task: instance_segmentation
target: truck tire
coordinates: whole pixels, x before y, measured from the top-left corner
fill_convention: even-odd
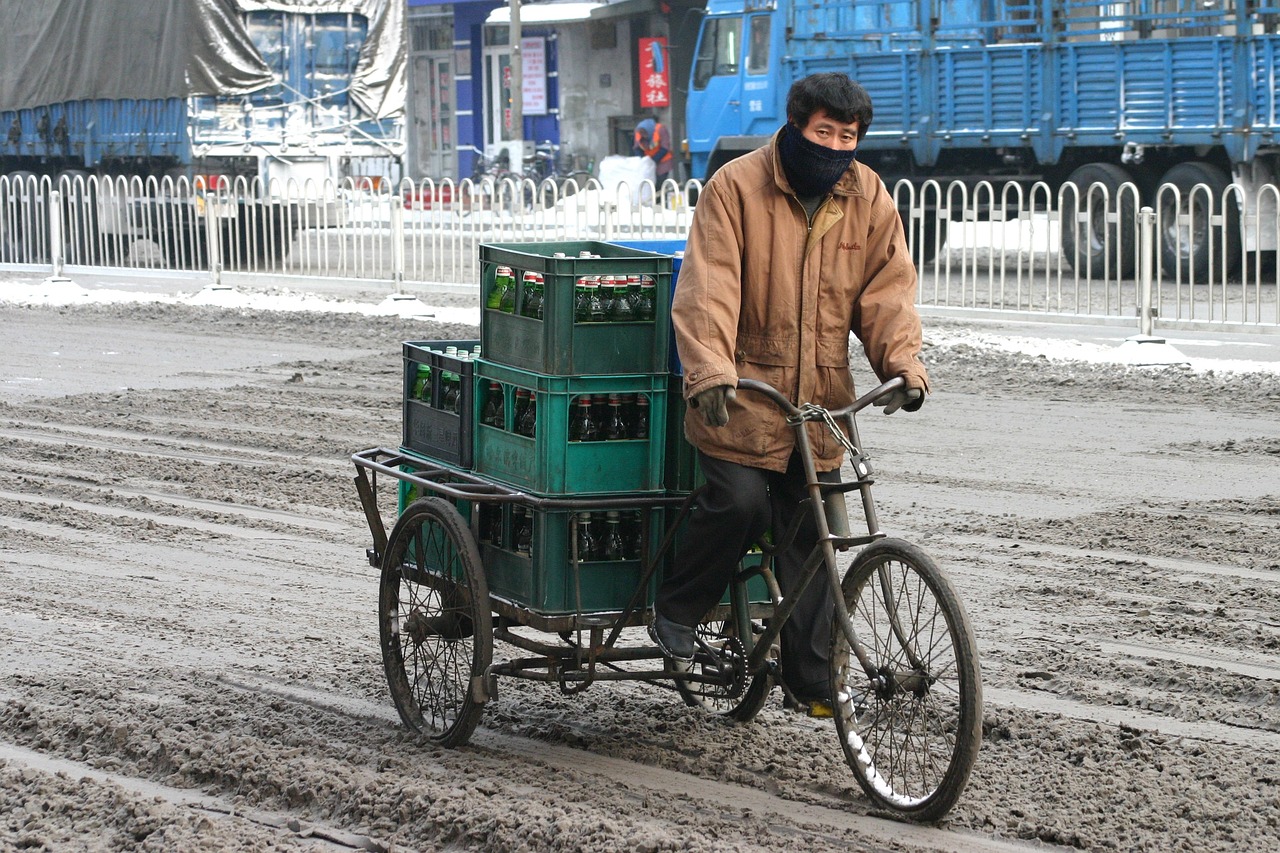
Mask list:
[[[1078,195],[1069,191],[1062,194],[1064,209],[1060,213],[1062,259],[1079,275],[1091,278],[1101,278],[1105,275],[1120,279],[1131,278],[1135,270],[1137,230],[1137,194],[1130,189],[1120,194],[1120,188],[1127,183],[1136,183],[1125,169],[1109,163],[1091,163],[1080,167],[1071,173],[1066,183],[1078,187]],[[1118,223],[1108,223],[1106,213],[1118,210]],[[1077,212],[1081,215],[1088,213],[1087,221],[1082,222],[1075,216]],[[1073,206],[1078,197],[1078,208]]]
[[[1223,195],[1232,184],[1228,175],[1217,166],[1199,160],[1176,164],[1162,178],[1161,185],[1172,185],[1178,189],[1178,194],[1166,191],[1158,194],[1159,212],[1158,228],[1162,271],[1166,277],[1205,284],[1226,265],[1226,276],[1235,275],[1241,264],[1241,227],[1239,207],[1235,195]],[[1210,223],[1210,216],[1225,213],[1220,229]]]

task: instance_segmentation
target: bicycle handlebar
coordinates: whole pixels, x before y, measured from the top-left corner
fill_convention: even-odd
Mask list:
[[[907,384],[903,377],[895,377],[884,382],[866,394],[856,399],[847,406],[828,412],[831,416],[837,418],[856,413],[886,394]],[[742,390],[757,392],[767,397],[790,417],[803,418],[805,413],[795,406],[777,389],[765,382],[749,379],[739,379],[737,387]]]

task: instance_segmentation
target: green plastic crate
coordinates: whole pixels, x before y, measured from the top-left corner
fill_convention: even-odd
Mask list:
[[[485,358],[500,364],[545,374],[578,376],[614,374],[662,373],[668,370],[669,310],[672,270],[672,257],[593,240],[537,243],[497,243],[481,245],[481,341]],[[655,281],[655,318],[643,321],[583,323],[574,322],[575,283],[581,275],[630,274],[650,275]],[[545,282],[543,319],[521,316],[524,292],[519,288],[514,314],[483,307],[485,296],[492,290],[497,266],[510,266],[518,282],[526,271],[542,273]],[[599,258],[577,258],[585,250]]]
[[[497,381],[503,389],[503,428],[492,426],[476,417],[474,457],[474,469],[478,474],[544,496],[662,491],[666,425],[667,375],[579,377],[550,376],[492,363],[487,356],[478,361],[476,407],[483,409],[490,381]],[[645,395],[649,400],[649,427],[647,439],[568,441],[570,410],[579,396],[611,393]],[[531,391],[536,401],[536,426],[534,438],[515,432],[517,391],[521,388]]]
[[[665,460],[664,465],[664,484],[667,490],[676,493],[688,493],[705,482],[700,469],[696,450],[684,436],[685,415],[688,406],[683,397],[683,378],[672,374],[668,379],[668,392]]]
[[[571,518],[578,511],[529,509],[533,514],[533,536],[528,555],[517,552],[512,541],[514,506],[505,505],[501,541],[482,539],[480,547],[490,594],[546,616],[582,613],[621,611],[631,599],[643,574],[642,559],[605,560],[595,559],[579,561],[576,570],[571,561]],[[620,511],[648,515],[649,523],[647,539],[649,554],[656,553],[664,534],[665,511],[661,506]],[[645,591],[642,606],[650,607],[661,575],[656,571]]]

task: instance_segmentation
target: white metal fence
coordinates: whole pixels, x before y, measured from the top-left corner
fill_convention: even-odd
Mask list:
[[[486,242],[682,239],[688,234],[699,183],[604,187],[598,183],[467,180],[376,186],[368,181],[264,187],[258,180],[219,180],[211,187],[181,179],[0,177],[0,268],[205,271],[215,281],[224,272],[366,279],[411,288],[413,282],[478,283],[478,246]],[[1134,185],[1051,188],[1046,185],[924,184],[919,189],[903,182],[894,191],[920,273],[919,303],[953,309],[1092,317],[1159,316],[1160,322],[1245,327],[1280,327],[1276,255],[1280,193],[1270,184],[1248,198],[1232,185],[1218,194],[1205,185],[1160,187],[1151,208],[1142,208]],[[1141,309],[1140,272],[1149,268],[1150,302]],[[1146,209],[1149,229],[1140,228]]]

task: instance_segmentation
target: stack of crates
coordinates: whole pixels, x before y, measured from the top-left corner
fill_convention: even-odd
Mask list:
[[[479,475],[541,497],[619,500],[616,509],[591,512],[589,520],[581,511],[503,505],[501,515],[482,525],[480,545],[491,593],[543,615],[621,610],[642,578],[641,552],[655,553],[664,535],[666,511],[660,507],[627,506],[625,500],[664,494],[669,394],[669,311],[672,257],[591,240],[528,244],[486,244],[481,246],[481,357],[476,366],[473,470]],[[591,316],[577,304],[583,288],[593,286],[630,300],[642,289],[652,309]],[[580,552],[576,567],[571,563],[575,544]],[[590,535],[572,537],[585,524]],[[505,301],[501,289],[511,281]]]

